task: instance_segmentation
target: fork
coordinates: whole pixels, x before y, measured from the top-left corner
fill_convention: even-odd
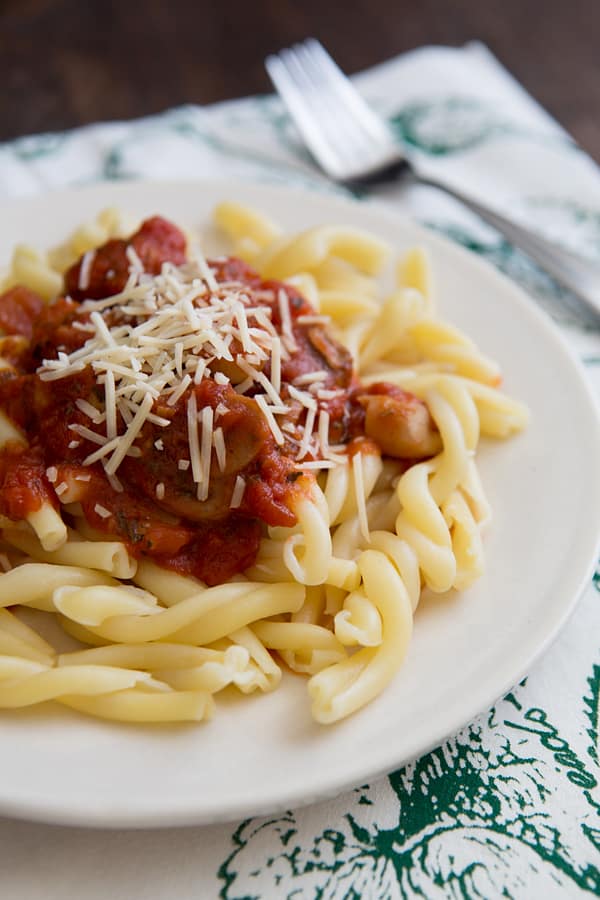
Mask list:
[[[503,235],[591,308],[600,323],[600,266],[589,260],[548,240],[488,207],[474,198],[449,185],[420,173],[395,139],[387,123],[373,112],[321,44],[316,39],[308,39],[266,59],[265,66],[273,83],[315,160],[326,174],[337,183],[353,188],[370,186],[402,178],[439,189],[458,200]]]

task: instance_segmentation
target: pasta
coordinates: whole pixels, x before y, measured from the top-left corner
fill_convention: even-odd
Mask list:
[[[431,269],[423,248],[411,248],[395,263],[395,288],[383,298],[380,277],[390,258],[390,247],[372,235],[346,226],[325,225],[290,236],[259,212],[228,202],[215,209],[214,222],[232,255],[206,261],[195,239],[159,217],[128,225],[116,210],[106,210],[49,252],[17,246],[0,300],[0,709],[29,706],[51,700],[92,716],[130,722],[204,721],[213,714],[215,695],[228,688],[244,694],[277,689],[284,667],[307,676],[313,716],[320,723],[333,723],[371,702],[392,680],[406,657],[422,590],[464,590],[485,570],[481,530],[491,516],[475,461],[481,435],[504,439],[527,425],[527,409],[500,391],[501,371],[465,334],[436,316]],[[53,617],[65,633],[65,643],[44,637],[40,617]]]

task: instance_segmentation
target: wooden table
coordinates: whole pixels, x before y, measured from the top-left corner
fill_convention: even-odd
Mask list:
[[[408,49],[428,43],[458,45],[475,38],[483,40],[524,85],[568,130],[585,149],[600,161],[600,0],[397,0],[256,0],[252,3],[242,0],[179,0],[124,3],[114,0],[0,0],[0,71],[3,77],[0,104],[0,140],[45,130],[62,129],[98,120],[138,117],[181,103],[206,103],[271,90],[262,64],[266,54],[311,34],[319,37],[348,72],[360,70]]]

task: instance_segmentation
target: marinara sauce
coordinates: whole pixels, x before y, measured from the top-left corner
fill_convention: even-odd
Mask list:
[[[147,220],[129,240],[111,240],[92,254],[82,286],[82,259],[65,273],[65,294],[48,305],[26,288],[16,286],[0,297],[0,328],[4,333],[2,356],[10,364],[0,370],[0,408],[22,432],[25,440],[9,442],[0,450],[0,515],[19,521],[48,502],[59,507],[62,485],[68,486],[69,501],[95,531],[120,538],[134,557],[148,557],[165,568],[196,577],[210,585],[222,583],[253,564],[265,526],[293,526],[296,522],[295,503],[309,491],[313,476],[303,474],[297,456],[308,410],[288,390],[291,383],[318,370],[325,397],[318,406],[329,414],[329,443],[347,447],[349,451],[380,452],[365,431],[365,397],[385,394],[401,403],[401,390],[383,384],[365,390],[355,376],[350,352],[333,338],[305,298],[289,285],[263,279],[240,259],[222,258],[209,263],[218,285],[242,284],[247,296],[269,310],[271,323],[277,332],[282,330],[280,292],[285,292],[295,348],[281,362],[281,397],[288,407],[283,443],[278,444],[253,396],[253,388],[241,395],[231,383],[221,384],[207,377],[189,386],[174,404],[158,396],[151,414],[169,422],[167,428],[147,420],[135,442],[135,454],[124,457],[116,477],[109,480],[100,462],[83,465],[99,444],[93,437],[103,431],[90,415],[91,406],[102,420],[105,391],[90,368],[53,381],[41,380],[37,371],[43,362],[82,348],[89,337],[90,314],[82,300],[112,297],[124,289],[129,275],[132,248],[147,274],[157,275],[166,261],[180,267],[186,260],[186,240],[180,229],[158,216]],[[224,464],[211,455],[209,496],[199,501],[190,466],[186,411],[192,391],[199,411],[210,405],[227,451]],[[245,488],[238,506],[230,508],[238,476],[243,477]],[[119,319],[114,309],[105,316],[108,326]],[[267,379],[271,375],[268,361],[262,370]],[[127,424],[119,420],[119,434]],[[315,459],[309,450],[304,460]]]

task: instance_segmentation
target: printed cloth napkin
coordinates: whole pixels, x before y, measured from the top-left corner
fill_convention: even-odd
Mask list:
[[[393,774],[319,805],[223,826],[138,832],[99,831],[0,821],[1,884],[3,895],[26,900],[129,898],[329,898],[561,898],[600,893],[600,766],[599,762],[600,640],[600,571],[555,645],[511,693],[437,749]],[[423,48],[357,76],[356,82],[372,106],[388,117],[396,134],[429,173],[436,174],[590,256],[600,257],[600,176],[594,164],[480,44],[457,49]],[[133,122],[99,124],[74,131],[22,138],[0,147],[0,196],[26,194],[106,179],[232,176],[338,192],[316,172],[280,102],[270,95],[201,108],[189,105]],[[582,362],[596,391],[600,391],[600,335],[580,304],[498,235],[453,202],[431,189],[391,186],[378,195],[473,250],[523,285],[556,321]]]

